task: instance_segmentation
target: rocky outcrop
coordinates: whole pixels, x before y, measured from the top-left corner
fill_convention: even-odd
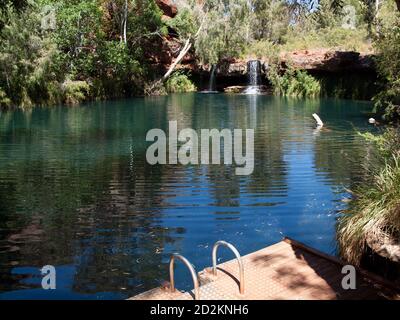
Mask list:
[[[239,59],[232,59],[228,60],[225,60],[218,64],[216,71],[216,76],[233,76],[231,77],[239,76],[243,76],[247,75],[247,61]],[[211,69],[211,65],[201,65],[201,64],[194,67],[194,70],[198,72],[203,72],[208,73]],[[268,68],[268,62],[260,59],[261,65],[261,73],[265,73]]]
[[[395,262],[400,263],[400,245],[399,234],[393,235],[386,232],[379,228],[375,228],[366,235],[366,241],[368,245],[374,252],[383,257]]]
[[[282,53],[280,57],[281,61],[281,67],[284,69],[290,65],[296,69],[318,72],[330,72],[334,73],[358,71],[375,71],[375,68],[373,55],[360,53],[351,51],[332,51],[324,49],[317,50],[305,50]],[[216,71],[217,75],[224,76],[233,76],[231,77],[246,75],[247,73],[247,60],[232,59],[230,60],[226,60],[220,63]],[[208,65],[199,65],[190,68],[199,72],[209,72],[211,67]],[[260,60],[262,66],[261,71],[264,75],[267,72],[269,63],[267,58],[264,60]]]
[[[286,69],[289,65],[295,68],[308,71],[314,75],[322,75],[337,74],[345,78],[347,73],[364,75],[369,74],[375,75],[375,68],[373,55],[349,51],[338,51],[326,49],[314,49],[312,50],[299,50],[291,52],[282,53],[280,57],[282,69]],[[241,59],[226,59],[219,63],[216,70],[217,83],[226,87],[231,86],[245,85],[247,82],[247,60]],[[164,36],[157,53],[150,57],[151,65],[161,73],[165,72],[178,55],[183,44],[176,37],[176,32],[170,30],[169,34]],[[194,77],[208,79],[210,74],[211,66],[198,63],[193,50],[191,50],[185,56],[177,67],[190,70]],[[170,19],[176,16],[177,12],[177,8],[173,0],[155,0],[157,4],[163,12],[163,19]],[[261,65],[261,76],[264,82],[267,83],[266,78],[269,65],[268,58],[260,59]]]
[[[299,70],[305,70],[321,81],[321,91],[322,95],[356,99],[369,99],[376,93],[376,88],[374,84],[376,79],[376,73],[373,55],[349,51],[315,50],[304,50],[280,54],[280,69],[283,71],[290,66]],[[241,92],[244,86],[248,85],[247,66],[248,60],[238,59],[231,59],[220,62],[216,70],[216,77],[217,89],[222,91],[226,89],[226,92]],[[187,65],[183,63],[181,67],[190,69],[197,78],[203,79],[202,82],[207,84],[210,75],[211,65],[205,65],[197,64],[193,56],[193,61],[187,61]],[[268,71],[270,64],[268,59],[261,59],[261,83],[265,85],[269,85],[268,78]]]
[[[171,1],[173,0],[155,0],[156,3],[160,8],[163,12],[164,19],[165,18],[171,18],[175,17],[177,13],[177,9],[176,5]]]
[[[244,93],[248,87],[249,86],[229,86],[224,88],[224,92],[226,93],[230,93],[239,94]],[[264,85],[260,85],[259,87],[258,85],[258,93],[261,94],[271,94],[272,92],[270,87]]]
[[[281,59],[284,66],[290,65],[297,69],[312,71],[338,72],[353,71],[371,71],[375,70],[374,61],[372,54],[366,54],[350,51],[332,51],[324,49],[319,49],[317,50],[304,50],[285,53],[281,54]]]

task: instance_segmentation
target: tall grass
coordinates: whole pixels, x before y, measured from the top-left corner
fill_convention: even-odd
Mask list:
[[[353,190],[353,198],[348,209],[339,217],[337,228],[337,237],[341,256],[350,263],[359,265],[368,246],[375,245],[384,251],[384,256],[395,261],[399,258],[393,255],[399,249],[400,229],[400,134],[398,129],[390,129],[380,136],[366,135],[372,154],[365,163],[366,177],[364,181]]]

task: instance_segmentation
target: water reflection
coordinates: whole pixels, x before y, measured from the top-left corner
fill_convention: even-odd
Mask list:
[[[167,277],[167,262],[171,252],[178,251],[190,259],[199,270],[210,264],[210,248],[215,241],[222,239],[233,242],[243,254],[262,248],[287,235],[330,253],[335,252],[334,233],[335,212],[343,206],[339,201],[344,195],[344,189],[357,179],[363,154],[362,144],[353,128],[367,130],[361,111],[369,108],[369,104],[347,101],[321,100],[293,100],[259,95],[254,96],[186,94],[101,103],[75,108],[48,108],[2,113],[0,119],[0,298],[72,298],[123,298],[156,286]],[[179,165],[149,166],[145,160],[145,135],[150,128],[168,129],[168,121],[178,120],[178,130],[188,127],[198,130],[204,128],[255,129],[255,166],[252,176],[235,176],[235,166],[213,165],[183,166]],[[41,290],[38,269],[48,263],[57,267],[60,284],[55,292]],[[330,130],[314,134],[313,111],[320,115]],[[178,265],[176,284],[183,289],[191,285],[185,270]]]

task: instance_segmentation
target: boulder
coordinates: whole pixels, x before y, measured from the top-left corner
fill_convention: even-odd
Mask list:
[[[163,18],[167,17],[172,18],[176,16],[177,12],[177,8],[175,4],[173,4],[172,0],[156,0],[156,3],[160,8],[163,12],[164,17]]]

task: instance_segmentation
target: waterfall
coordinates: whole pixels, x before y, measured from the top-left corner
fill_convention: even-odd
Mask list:
[[[251,60],[253,61],[248,61],[247,65],[248,79],[249,79],[248,84],[250,86],[257,86],[260,84],[261,70],[261,64],[259,60]]]
[[[215,77],[216,65],[212,65],[211,71],[210,73],[210,77],[208,91],[212,92],[215,91],[216,91],[215,81]]]
[[[250,60],[252,61],[248,61],[247,66],[248,82],[248,86],[244,92],[246,94],[258,94],[260,91],[259,86],[261,83],[261,64],[259,60]]]

